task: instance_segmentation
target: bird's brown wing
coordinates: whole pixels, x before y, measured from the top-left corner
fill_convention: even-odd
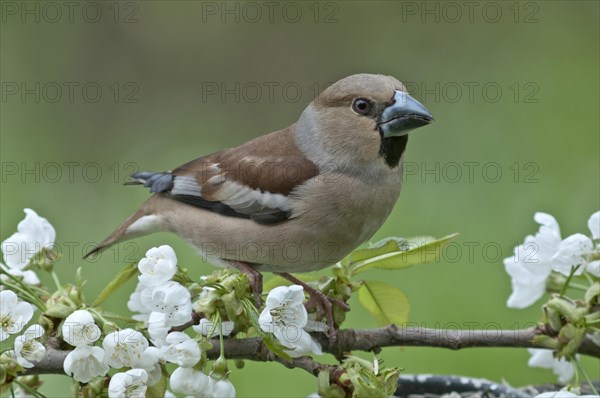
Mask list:
[[[280,222],[290,218],[291,210],[288,204],[288,199],[296,187],[318,175],[318,168],[296,147],[293,137],[293,126],[286,129],[257,138],[235,148],[228,149],[196,159],[170,172],[160,173],[137,173],[133,176],[134,180],[150,188],[152,192],[160,192],[176,200],[227,216],[247,218],[262,224],[270,224]]]

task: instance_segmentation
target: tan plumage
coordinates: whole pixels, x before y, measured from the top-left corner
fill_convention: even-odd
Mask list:
[[[402,182],[402,157],[406,144],[408,130],[427,124],[433,119],[424,107],[406,94],[406,89],[397,79],[388,76],[361,74],[342,79],[325,90],[306,108],[296,123],[282,130],[256,138],[238,147],[201,157],[167,173],[136,173],[133,182],[149,186],[155,194],[95,249],[90,254],[123,240],[158,231],[170,231],[184,238],[202,252],[209,261],[226,265],[241,261],[260,271],[287,272],[307,272],[333,264],[369,238],[378,230],[390,213],[399,195]]]

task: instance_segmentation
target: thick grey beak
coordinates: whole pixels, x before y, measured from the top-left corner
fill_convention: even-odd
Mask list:
[[[394,137],[406,135],[409,131],[428,124],[434,120],[432,115],[429,112],[420,102],[413,98],[408,94],[404,92],[396,90],[394,97],[394,103],[386,108],[384,110],[377,124],[380,132],[383,138]]]

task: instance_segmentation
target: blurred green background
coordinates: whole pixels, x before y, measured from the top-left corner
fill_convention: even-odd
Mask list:
[[[106,252],[95,264],[80,260],[87,247],[105,237],[149,195],[144,189],[121,186],[133,170],[168,170],[192,159],[292,124],[318,91],[339,78],[360,72],[390,74],[402,81],[432,111],[437,123],[412,135],[406,156],[408,173],[401,197],[386,225],[373,237],[462,234],[444,261],[393,273],[373,271],[365,277],[386,280],[405,291],[411,303],[411,322],[424,326],[446,328],[522,328],[540,319],[539,304],[520,311],[504,306],[512,288],[501,261],[524,236],[538,229],[532,218],[535,211],[547,211],[558,218],[564,235],[587,231],[587,217],[599,208],[599,3],[594,1],[488,2],[370,2],[213,2],[182,1],[76,2],[71,10],[60,2],[1,2],[1,141],[2,181],[0,197],[1,239],[13,233],[25,207],[33,208],[55,226],[65,256],[56,269],[63,280],[73,280],[75,269],[81,265],[88,280],[86,295],[92,300],[127,260],[141,257],[149,247],[166,243],[175,247],[180,263],[199,275],[211,272],[211,266],[201,262],[190,247],[175,236],[159,234],[136,240],[134,245]],[[455,352],[431,348],[408,347],[383,350],[385,365],[402,367],[409,373],[443,373],[483,377],[518,385],[556,381],[551,371],[527,368],[528,353],[522,349],[472,349]],[[277,364],[247,363],[243,370],[234,370],[231,377],[239,396],[304,396],[316,390],[316,381],[302,370],[289,370]],[[69,394],[65,376],[51,376],[42,391],[57,397]],[[347,327],[370,328],[376,324],[355,302]],[[108,310],[123,312],[133,281],[105,305]],[[586,359],[585,364],[594,378],[600,374],[598,362]]]

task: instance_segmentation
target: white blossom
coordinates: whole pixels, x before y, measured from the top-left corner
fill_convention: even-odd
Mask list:
[[[103,349],[99,347],[94,347],[87,345],[79,345],[67,355],[63,364],[63,368],[66,374],[73,377],[77,381],[84,383],[86,383],[96,377],[103,376],[107,373],[109,369],[108,365],[104,361],[105,353]]]
[[[539,212],[534,215],[534,220],[541,225],[538,231],[534,236],[529,235],[525,239],[524,243],[516,247],[513,256],[504,260],[505,270],[511,277],[512,293],[507,302],[507,306],[513,308],[524,308],[530,306],[544,294],[546,281],[552,270],[552,258],[557,252],[561,239],[559,226],[555,218],[548,214]]]
[[[109,398],[145,398],[147,389],[148,374],[145,370],[136,368],[122,373],[117,373],[111,377],[108,389],[108,394]]]
[[[170,281],[155,287],[149,287],[141,291],[141,300],[151,311],[166,314],[165,322],[171,326],[179,326],[191,320],[192,312],[191,296],[189,292],[185,287],[175,281]]]
[[[85,310],[76,310],[65,319],[62,328],[63,339],[72,346],[80,346],[94,343],[95,341],[99,339],[101,332],[99,328],[95,323],[91,313]]]
[[[150,336],[150,339],[156,347],[161,347],[166,344],[166,338],[170,329],[173,326],[169,324],[167,314],[159,312],[153,312],[149,315],[148,326],[147,330]]]
[[[148,369],[143,368],[146,370],[148,374],[148,378],[147,385],[151,387],[157,384],[161,380],[162,376],[162,370],[161,366],[159,362],[156,362],[153,366]],[[142,368],[141,365],[140,368]]]
[[[133,367],[142,360],[142,356],[144,352],[149,346],[147,339],[138,331],[128,328],[122,330],[110,333],[103,340],[102,345],[105,351],[105,360],[108,365],[114,368]]]
[[[216,381],[213,381],[213,388],[212,397],[219,398],[235,398],[236,395],[236,391],[232,383],[228,380],[220,380]]]
[[[221,324],[213,326],[213,322],[212,322],[207,319],[201,318],[198,325],[193,325],[192,327],[195,332],[204,336],[207,336],[214,327],[214,332],[208,337],[215,337],[220,335],[222,330],[224,336],[229,336],[232,332],[235,326],[234,322],[228,321],[221,322]]]
[[[192,396],[211,397],[213,392],[214,385],[209,376],[205,375],[203,372],[190,368],[177,367],[172,374],[170,380],[170,386],[173,392],[187,395],[188,396]]]
[[[127,304],[128,309],[133,312],[138,313],[132,316],[133,319],[147,323],[151,312],[151,309],[144,304],[141,299],[141,294],[143,290],[147,288],[140,283],[138,283],[133,293],[131,294]]]
[[[26,269],[31,259],[44,248],[52,249],[56,236],[56,232],[50,223],[44,218],[38,216],[36,212],[27,208],[23,210],[27,216],[17,225],[17,232],[2,242],[1,247],[5,264],[0,263],[0,267],[10,274],[17,277],[22,277],[24,282],[28,284],[39,284],[40,282],[34,271]]]
[[[163,246],[153,248],[147,251],[146,256],[139,261],[138,268],[141,273],[139,280],[141,284],[148,287],[157,286],[170,280],[176,272],[177,268],[177,259],[174,251],[169,245],[161,245]]]
[[[20,301],[15,293],[10,290],[4,290],[0,292],[0,341],[4,341],[12,334],[20,333],[23,328],[32,318],[34,309],[32,305],[24,301]]]
[[[198,343],[183,332],[172,332],[167,335],[165,342],[167,343],[160,348],[160,356],[161,360],[177,364],[181,367],[192,367],[200,360],[201,352]]]
[[[589,218],[588,223],[592,238],[579,233],[571,235],[562,241],[558,247],[558,251],[553,257],[552,261],[554,270],[568,276],[574,266],[580,265],[575,274],[579,276],[584,270],[600,278],[600,260],[597,259],[600,255],[600,245],[594,245],[593,240],[598,239],[600,218],[600,212],[596,212]]]
[[[558,251],[554,256],[552,260],[552,266],[553,270],[567,276],[570,274],[573,267],[580,265],[575,274],[580,275],[586,267],[588,262],[587,261],[586,256],[593,251],[593,244],[591,239],[583,234],[577,233],[566,238],[559,244]]]
[[[147,371],[151,369],[159,362],[160,352],[159,348],[151,346],[148,346],[143,352],[140,359],[135,364],[136,367],[141,368],[147,370]]]
[[[558,381],[563,384],[568,382],[574,377],[574,369],[571,363],[563,358],[559,359],[553,357],[553,351],[544,349],[528,349],[531,356],[527,364],[531,367],[538,367],[548,369],[552,369],[554,373],[558,376]]]
[[[165,393],[164,398],[176,398],[174,394],[168,390],[165,390]]]
[[[16,338],[14,344],[14,348],[15,358],[18,364],[24,368],[31,368],[35,365],[30,361],[38,362],[44,357],[46,350],[43,344],[36,340],[44,334],[44,330],[41,325],[35,324],[26,329],[24,333]]]
[[[303,304],[304,295],[302,286],[296,285],[290,286],[281,286],[274,289],[267,295],[266,306],[259,318],[259,323],[263,331],[273,333],[279,342],[289,349],[285,351],[292,357],[298,357],[306,355],[309,353],[322,354],[320,345],[303,329],[307,324],[308,318],[306,310]]]

